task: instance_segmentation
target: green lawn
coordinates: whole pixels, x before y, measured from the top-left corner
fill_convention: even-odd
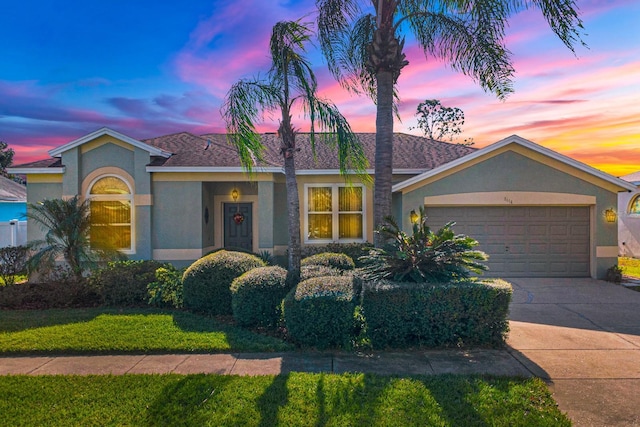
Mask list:
[[[212,318],[181,311],[166,311],[150,309],[112,309],[94,308],[89,309],[29,310],[0,310],[0,354],[32,353],[120,353],[124,352],[145,353],[176,352],[255,352],[288,350],[291,346],[278,339],[254,333],[242,328],[221,323]]]
[[[624,275],[634,277],[640,279],[640,259],[620,257],[618,260],[618,265],[622,270]]]
[[[3,425],[20,426],[44,425],[51,426],[138,425],[159,426],[452,426],[569,426],[570,422],[557,408],[544,383],[539,379],[493,378],[461,376],[445,376],[401,378],[359,374],[318,374],[296,373],[288,375],[251,377],[203,375],[180,376],[176,375],[74,376],[56,376],[40,377],[16,376],[0,377],[0,411]]]

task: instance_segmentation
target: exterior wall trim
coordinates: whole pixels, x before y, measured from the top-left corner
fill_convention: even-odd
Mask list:
[[[504,191],[499,192],[483,192],[452,194],[436,196],[428,196],[424,197],[424,204],[428,206],[445,206],[449,205],[454,206],[460,205],[471,206],[481,206],[540,205],[596,205],[596,197],[592,196],[576,194],[562,193],[530,192]]]

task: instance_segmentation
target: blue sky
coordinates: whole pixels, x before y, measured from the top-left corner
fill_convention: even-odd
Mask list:
[[[0,17],[3,34],[0,40],[0,138],[16,151],[15,163],[46,158],[48,150],[106,125],[138,139],[182,131],[197,133],[225,131],[219,111],[226,90],[237,80],[268,70],[267,46],[270,30],[278,20],[298,18],[313,12],[314,0],[264,2],[255,0],[167,2],[149,1],[98,1],[94,2],[37,0],[6,3]],[[453,72],[437,61],[427,60],[409,40],[406,49],[410,65],[404,69],[399,81],[401,122],[396,122],[395,131],[414,133],[416,104],[428,98],[439,98],[444,105],[461,108],[467,117],[462,138],[473,138],[479,148],[514,133],[618,176],[640,170],[640,3],[634,0],[578,0],[588,48],[578,46],[575,55],[557,39],[536,10],[522,13],[512,18],[507,38],[516,70],[515,93],[502,103],[480,89],[471,79]],[[374,131],[375,108],[370,100],[345,93],[330,77],[319,53],[311,51],[323,94],[336,102],[356,131]],[[266,121],[261,130],[275,130],[277,123]]]

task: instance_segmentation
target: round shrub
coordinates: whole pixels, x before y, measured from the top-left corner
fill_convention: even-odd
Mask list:
[[[220,250],[196,261],[188,267],[183,276],[183,304],[185,308],[214,315],[232,313],[230,285],[235,278],[252,269],[265,266],[264,262],[254,255],[241,252]]]
[[[341,270],[353,270],[355,267],[355,263],[349,256],[342,253],[324,252],[304,258],[301,262],[301,266],[306,266],[313,265],[324,266],[334,268]]]
[[[339,276],[343,275],[343,270],[331,267],[320,265],[305,265],[301,267],[301,281],[316,277],[331,276]]]
[[[280,318],[282,301],[289,289],[286,285],[287,271],[280,266],[270,266],[257,268],[249,271],[240,276],[233,281],[230,288],[233,316],[240,326],[264,326],[268,327],[277,325]]]
[[[348,346],[354,335],[354,312],[356,304],[357,291],[353,276],[326,276],[313,278],[301,282],[289,292],[284,300],[284,317],[287,330],[291,338],[300,344],[320,348],[338,346]]]

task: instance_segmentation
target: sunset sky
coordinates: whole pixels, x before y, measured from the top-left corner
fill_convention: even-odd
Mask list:
[[[314,18],[314,0],[266,1],[252,0],[164,1],[150,0],[74,1],[37,0],[5,2],[0,15],[0,138],[15,150],[14,165],[48,157],[47,151],[105,126],[135,138],[147,138],[182,131],[196,133],[225,132],[219,109],[226,92],[235,81],[268,71],[268,40],[272,26],[281,19]],[[640,170],[640,3],[636,0],[576,0],[584,25],[586,47],[578,45],[574,54],[559,41],[536,9],[512,17],[506,43],[512,52],[515,69],[515,92],[505,101],[499,101],[463,74],[456,74],[445,65],[425,56],[408,37],[406,51],[410,64],[403,71],[398,83],[401,122],[396,122],[394,131],[418,134],[414,113],[418,103],[427,99],[440,99],[443,105],[463,109],[466,119],[461,139],[472,138],[478,148],[516,134],[619,177]],[[356,132],[375,131],[375,107],[369,99],[348,94],[336,84],[317,50],[311,49],[309,56],[313,61],[323,95],[335,101]],[[275,132],[278,121],[268,121],[259,129]],[[297,128],[307,128],[302,118],[293,118]]]

